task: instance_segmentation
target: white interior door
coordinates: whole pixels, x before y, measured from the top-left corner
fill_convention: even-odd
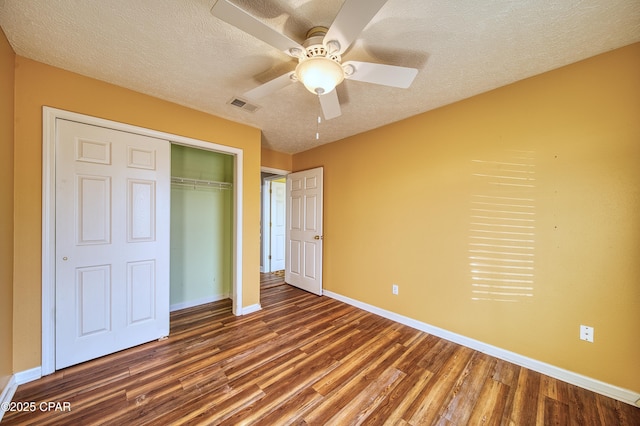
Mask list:
[[[270,253],[271,257],[271,272],[285,270],[286,224],[286,183],[274,181],[271,184],[271,239],[270,237],[271,247]]]
[[[169,335],[169,243],[170,145],[168,141],[80,123],[58,119],[56,125],[56,208],[55,365],[59,369]]]
[[[285,281],[290,284],[318,295],[322,295],[322,267],[323,231],[323,169],[322,167],[287,175],[287,197],[286,258]]]
[[[261,191],[262,198],[261,207],[261,258],[260,273],[271,273],[271,263],[269,258],[271,249],[271,234],[270,230],[271,214],[271,180],[263,180]]]

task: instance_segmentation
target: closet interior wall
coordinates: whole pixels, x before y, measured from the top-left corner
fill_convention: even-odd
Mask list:
[[[232,289],[233,169],[233,156],[179,145],[172,145],[171,156],[171,267],[170,302],[172,311],[231,297]]]

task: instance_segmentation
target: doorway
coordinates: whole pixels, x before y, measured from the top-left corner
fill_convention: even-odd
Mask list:
[[[284,175],[261,172],[262,180],[261,191],[262,195],[261,212],[261,272],[266,273],[273,273],[285,270],[286,205],[286,179]]]
[[[55,321],[56,302],[55,298],[56,274],[56,240],[55,236],[56,214],[56,148],[57,120],[67,120],[144,136],[168,140],[173,144],[187,146],[209,151],[214,151],[230,155],[233,159],[233,177],[232,214],[233,224],[231,232],[232,249],[230,254],[231,260],[231,296],[234,315],[242,315],[242,228],[243,150],[208,142],[93,117],[48,107],[43,107],[43,165],[42,258],[42,355],[41,376],[55,372]]]

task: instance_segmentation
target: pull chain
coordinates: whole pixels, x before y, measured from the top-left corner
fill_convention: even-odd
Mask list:
[[[322,117],[318,116],[317,121],[317,127],[316,136],[316,140],[319,140],[319,125],[321,122],[321,118]]]

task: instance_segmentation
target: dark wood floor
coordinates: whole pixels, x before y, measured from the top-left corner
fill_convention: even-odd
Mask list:
[[[27,424],[120,425],[169,424],[282,425],[288,424],[333,425],[367,424],[372,425],[478,425],[640,425],[640,409],[593,393],[396,323],[326,297],[318,297],[289,286],[273,275],[263,275],[262,311],[241,317],[233,317],[229,300],[172,313],[171,337],[66,369],[18,388],[13,401],[70,402],[71,412],[41,411],[5,414],[2,425]]]

